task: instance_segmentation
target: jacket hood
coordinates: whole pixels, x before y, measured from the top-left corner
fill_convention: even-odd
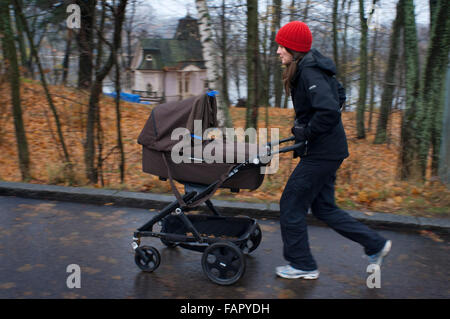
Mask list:
[[[306,67],[316,67],[321,69],[327,73],[331,76],[336,75],[336,67],[332,59],[324,56],[317,50],[313,48],[304,56],[304,58],[299,61],[296,74],[293,79],[293,81],[296,81],[301,72],[302,69]]]

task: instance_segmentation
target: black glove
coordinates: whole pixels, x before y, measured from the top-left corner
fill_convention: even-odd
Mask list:
[[[294,158],[301,156],[299,157],[306,155],[307,149],[307,145],[308,143],[307,138],[305,134],[306,124],[299,124],[297,120],[295,120],[294,125],[291,130],[292,133],[295,137],[295,144],[297,144],[303,142],[303,145],[298,148],[294,151]]]

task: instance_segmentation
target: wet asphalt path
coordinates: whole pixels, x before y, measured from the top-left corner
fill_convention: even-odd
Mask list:
[[[362,258],[363,250],[359,245],[344,238],[327,227],[309,226],[310,245],[321,272],[319,280],[289,280],[277,278],[274,273],[274,267],[284,264],[281,251],[281,241],[278,220],[258,220],[264,235],[261,244],[246,260],[247,267],[244,276],[233,286],[218,286],[207,279],[202,270],[200,253],[180,248],[168,249],[156,238],[144,238],[142,244],[155,246],[161,254],[161,265],[154,273],[142,273],[134,263],[134,253],[131,247],[133,232],[156,213],[149,210],[18,198],[0,196],[0,298],[263,298],[450,298],[450,240],[449,235],[413,232],[409,233],[379,230],[382,235],[393,241],[393,248],[381,270],[381,288],[367,289],[366,280],[369,275],[366,271],[367,260]],[[65,268],[71,264],[78,264],[81,270],[81,288],[69,289],[65,283],[69,274]]]

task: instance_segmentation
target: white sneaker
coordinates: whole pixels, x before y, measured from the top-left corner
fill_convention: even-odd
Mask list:
[[[276,267],[276,274],[282,278],[293,279],[301,278],[306,279],[317,279],[319,276],[319,270],[305,271],[294,268],[289,265],[285,265],[287,266],[282,266]]]
[[[390,251],[391,250],[392,242],[389,240],[387,240],[383,248],[377,253],[373,255],[368,256],[369,262],[371,264],[376,264],[380,266],[381,266],[383,259]]]

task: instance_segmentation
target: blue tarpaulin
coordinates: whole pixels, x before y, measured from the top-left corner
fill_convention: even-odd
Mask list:
[[[146,104],[151,104],[148,102],[141,102],[140,100],[140,96],[136,94],[133,94],[122,92],[120,94],[120,99],[125,101],[137,103]],[[116,92],[112,92],[110,93],[104,93],[105,95],[110,96],[114,98],[116,98]]]

